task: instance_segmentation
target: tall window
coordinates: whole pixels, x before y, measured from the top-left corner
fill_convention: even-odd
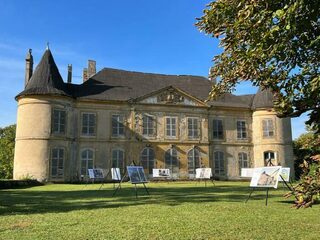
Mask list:
[[[150,137],[155,135],[155,120],[153,116],[148,115],[144,114],[143,117],[143,125],[142,123],[143,127],[143,134],[144,136],[148,136]]]
[[[271,151],[266,151],[265,153],[264,151],[264,156],[265,166],[276,165],[275,159],[276,161],[276,156],[275,152]]]
[[[122,175],[124,172],[124,151],[120,149],[115,149],[113,150],[112,151],[112,168],[119,168]]]
[[[188,137],[191,139],[199,138],[199,119],[197,118],[191,118],[191,117],[187,119],[188,123]]]
[[[95,135],[96,121],[96,114],[94,113],[82,113],[82,135],[90,136],[94,136]]]
[[[53,148],[51,152],[51,167],[50,172],[51,178],[63,178],[64,174],[64,152],[65,152],[63,148]]]
[[[214,151],[214,171],[216,175],[221,176],[225,174],[225,166],[224,153],[220,151],[216,151],[215,153]]]
[[[200,153],[198,149],[194,148],[188,152],[188,173],[191,174],[195,174],[195,169],[200,167]]]
[[[216,119],[214,119],[213,122],[213,139],[218,139],[220,140],[224,138],[223,129],[223,124],[222,120]]]
[[[263,133],[263,137],[273,137],[274,135],[274,124],[272,119],[263,119],[262,121]]]
[[[148,173],[151,174],[153,173],[154,163],[154,156],[155,158],[154,152],[152,148],[144,148],[141,154],[141,158],[140,158],[142,166],[145,168],[143,169],[147,169]]]
[[[116,137],[120,136],[124,136],[124,121],[125,119],[123,115],[112,115],[112,136]]]
[[[65,133],[66,123],[66,112],[65,110],[55,109],[53,110],[52,123],[52,133],[55,134],[63,134]]]
[[[177,136],[177,117],[166,117],[166,136],[170,138],[176,138]]]
[[[239,176],[241,173],[241,168],[247,168],[249,167],[248,154],[243,152],[239,152],[241,153],[238,153],[239,169]]]
[[[93,164],[94,158],[94,154],[93,150],[89,149],[86,149],[81,152],[81,175],[85,176],[88,175],[88,169],[92,169],[94,165]]]
[[[246,121],[242,120],[238,120],[237,123],[237,138],[240,139],[247,139],[247,132],[246,125]]]
[[[179,165],[177,153],[177,150],[173,148],[167,150],[165,154],[165,168],[171,170],[171,173],[178,173],[179,171]]]

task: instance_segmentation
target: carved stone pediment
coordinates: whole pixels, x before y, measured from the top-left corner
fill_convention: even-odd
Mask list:
[[[201,106],[205,105],[205,104],[198,100],[184,93],[173,87],[170,87],[154,93],[144,97],[139,100],[139,102],[143,103],[154,104],[161,104],[180,105]]]
[[[183,103],[184,101],[184,96],[183,96],[175,91],[175,90],[171,88],[163,92],[157,96],[157,101],[158,103],[173,104]]]

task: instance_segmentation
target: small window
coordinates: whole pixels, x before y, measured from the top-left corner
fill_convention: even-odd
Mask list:
[[[177,150],[174,148],[170,148],[172,149],[167,150],[165,154],[165,168],[170,170],[172,174],[175,174],[179,172],[179,164]]]
[[[246,125],[246,121],[242,120],[238,120],[237,123],[237,139],[247,139],[247,132]]]
[[[122,175],[123,173],[124,175],[124,170],[125,170],[124,166],[125,162],[124,155],[124,151],[120,149],[116,149],[112,150],[112,168],[119,168]]]
[[[52,123],[52,133],[55,134],[65,134],[66,122],[66,111],[64,110],[59,109],[55,109],[53,110]]]
[[[198,139],[199,137],[199,129],[200,131],[199,124],[199,119],[197,118],[189,118],[187,119],[188,125],[188,138],[191,139]]]
[[[152,148],[144,148],[141,154],[140,160],[142,165],[146,171],[150,174],[154,173],[153,172],[154,164],[155,163],[154,159],[155,157],[154,152]]]
[[[124,123],[125,117],[122,115],[112,115],[112,136],[115,137],[124,136]]]
[[[241,152],[238,154],[239,168],[239,175],[241,175],[241,168],[249,168],[248,154],[243,152]]]
[[[143,128],[143,135],[146,136],[151,137],[155,135],[155,120],[153,116],[148,115],[144,114],[143,117],[143,122],[142,126]]]
[[[177,136],[177,117],[166,117],[166,137],[172,138],[176,138]]]
[[[215,175],[221,176],[225,175],[225,166],[224,153],[220,151],[216,151],[215,153],[214,151],[214,169]]]
[[[274,124],[272,119],[264,119],[263,121],[262,119],[263,133],[263,137],[274,137]]]
[[[96,122],[96,114],[94,113],[82,113],[82,135],[89,136],[95,136]]]
[[[275,152],[271,151],[266,151],[265,153],[264,151],[264,156],[265,166],[277,165],[276,164],[276,156]]]
[[[51,152],[51,168],[50,172],[51,178],[63,178],[64,174],[64,156],[65,152],[63,148],[53,148]]]
[[[196,173],[195,169],[198,168],[200,168],[200,153],[198,149],[196,147],[188,152],[188,173],[190,174],[194,174]]]
[[[93,165],[94,159],[94,154],[93,150],[89,149],[86,149],[81,152],[81,175],[86,176],[88,175],[88,169],[93,169],[94,163]]]

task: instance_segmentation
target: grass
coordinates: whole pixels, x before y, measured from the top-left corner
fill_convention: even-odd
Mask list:
[[[114,190],[112,184],[107,184],[99,191],[100,184],[84,185],[60,184],[54,184],[23,189],[0,190],[0,239],[114,239],[320,239],[320,205],[314,205],[313,208],[297,210],[291,208],[294,199],[285,199],[281,196],[287,191],[283,188],[269,191],[269,204],[265,207],[265,191],[258,191],[253,193],[253,198],[244,203],[249,193],[248,182],[216,182],[216,186],[208,185],[204,188],[204,183],[186,182],[176,182],[172,183],[147,183],[151,196],[146,195],[144,189],[139,186],[137,200],[135,196],[134,188],[130,183],[125,183],[115,197],[111,197]]]

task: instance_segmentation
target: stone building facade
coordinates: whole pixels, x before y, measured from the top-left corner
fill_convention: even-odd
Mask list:
[[[241,167],[256,167],[266,165],[267,159],[272,159],[273,163],[293,168],[293,157],[290,119],[277,117],[273,109],[272,94],[266,90],[260,90],[255,94],[239,96],[227,94],[214,101],[205,102],[213,82],[204,77],[184,75],[170,75],[143,73],[106,68],[96,73],[95,61],[89,61],[89,66],[84,72],[84,82],[80,84],[71,84],[71,66],[68,67],[68,82],[64,82],[54,61],[51,51],[47,49],[34,72],[32,70],[33,61],[31,51],[27,54],[25,88],[16,98],[18,105],[16,140],[14,167],[14,178],[18,179],[27,176],[31,176],[41,181],[76,181],[86,177],[88,168],[94,167],[108,169],[112,167],[119,167],[123,173],[126,166],[133,161],[143,166],[147,175],[152,178],[152,168],[170,168],[175,178],[182,179],[194,178],[195,168],[204,166],[212,168],[214,177],[222,179],[239,179]]]

